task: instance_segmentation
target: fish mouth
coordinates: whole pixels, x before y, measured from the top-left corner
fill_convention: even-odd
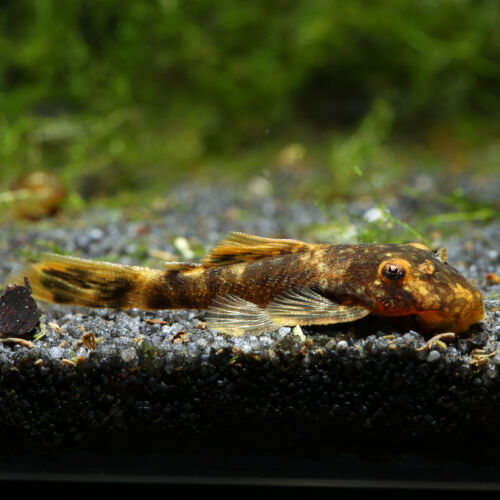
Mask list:
[[[461,311],[457,314],[452,314],[446,311],[438,310],[434,310],[418,311],[416,315],[419,328],[427,332],[439,333],[442,332],[453,332],[458,334],[466,332],[470,326],[482,320],[484,316],[484,306],[482,300],[479,304],[475,304],[465,310]]]
[[[453,332],[457,334],[461,334],[467,331],[471,325],[477,323],[483,319],[485,314],[484,305],[484,300],[481,291],[471,282],[465,279],[461,282],[457,282],[453,289],[453,297],[443,297],[442,307],[430,310],[425,309],[416,312],[417,322],[420,328],[425,331],[438,333],[443,332]]]

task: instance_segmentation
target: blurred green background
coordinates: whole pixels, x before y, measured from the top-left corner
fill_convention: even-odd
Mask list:
[[[0,185],[4,189],[21,174],[42,170],[56,173],[65,185],[84,199],[156,192],[181,180],[249,177],[257,173],[304,169],[308,187],[325,197],[355,195],[359,169],[368,175],[379,171],[382,186],[396,190],[412,168],[451,177],[464,171],[492,177],[497,174],[500,149],[500,3],[496,0],[378,0],[287,0],[239,2],[224,0],[153,0],[140,2],[131,0],[2,0],[0,14]]]

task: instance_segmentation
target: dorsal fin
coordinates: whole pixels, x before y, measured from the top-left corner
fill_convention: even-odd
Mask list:
[[[261,258],[290,253],[304,252],[314,246],[297,240],[285,239],[276,239],[250,235],[238,232],[231,232],[228,236],[213,249],[208,255],[203,258],[202,262],[205,267],[213,267],[234,264],[251,261]]]
[[[167,261],[168,262],[164,262],[163,267],[166,271],[185,271],[190,270],[201,267],[201,264],[187,262],[183,262]]]

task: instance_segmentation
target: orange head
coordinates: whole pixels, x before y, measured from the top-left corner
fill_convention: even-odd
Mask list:
[[[470,325],[481,320],[484,315],[483,297],[479,289],[468,280],[456,269],[447,263],[445,248],[433,252],[423,245],[416,243],[402,245],[388,244],[366,245],[355,245],[354,254],[346,269],[343,278],[344,284],[351,283],[342,295],[350,301],[365,305],[375,314],[386,316],[406,316],[415,315],[419,329],[426,332],[452,331],[458,333],[466,331]]]

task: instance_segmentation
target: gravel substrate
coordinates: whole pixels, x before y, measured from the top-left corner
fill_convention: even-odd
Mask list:
[[[466,232],[446,240],[449,261],[478,283],[486,298],[486,318],[463,338],[425,347],[427,339],[415,331],[397,332],[393,324],[381,324],[368,319],[340,327],[303,328],[302,333],[286,328],[259,336],[228,337],[204,328],[204,312],[120,311],[38,304],[43,313],[33,349],[10,343],[0,343],[0,427],[4,442],[70,443],[106,440],[119,443],[140,435],[142,444],[195,450],[202,442],[232,447],[269,449],[323,447],[422,444],[437,450],[453,443],[456,449],[500,442],[500,354],[498,340],[500,334],[499,285],[486,282],[486,273],[500,273],[500,226],[493,222],[483,227],[468,227]],[[174,238],[185,237],[193,248],[209,249],[231,229],[255,234],[300,238],[310,225],[325,221],[325,215],[312,204],[285,201],[274,194],[249,194],[245,197],[218,187],[181,186],[170,195],[175,202],[159,208],[148,223],[128,220],[124,213],[94,209],[75,220],[3,227],[0,245],[0,282],[24,260],[17,251],[35,242],[42,250],[48,241],[75,255],[92,258],[112,255],[122,263],[137,263],[137,255],[144,246],[179,255]],[[91,333],[95,335],[95,351],[82,341]],[[361,213],[371,207],[352,207]]]

